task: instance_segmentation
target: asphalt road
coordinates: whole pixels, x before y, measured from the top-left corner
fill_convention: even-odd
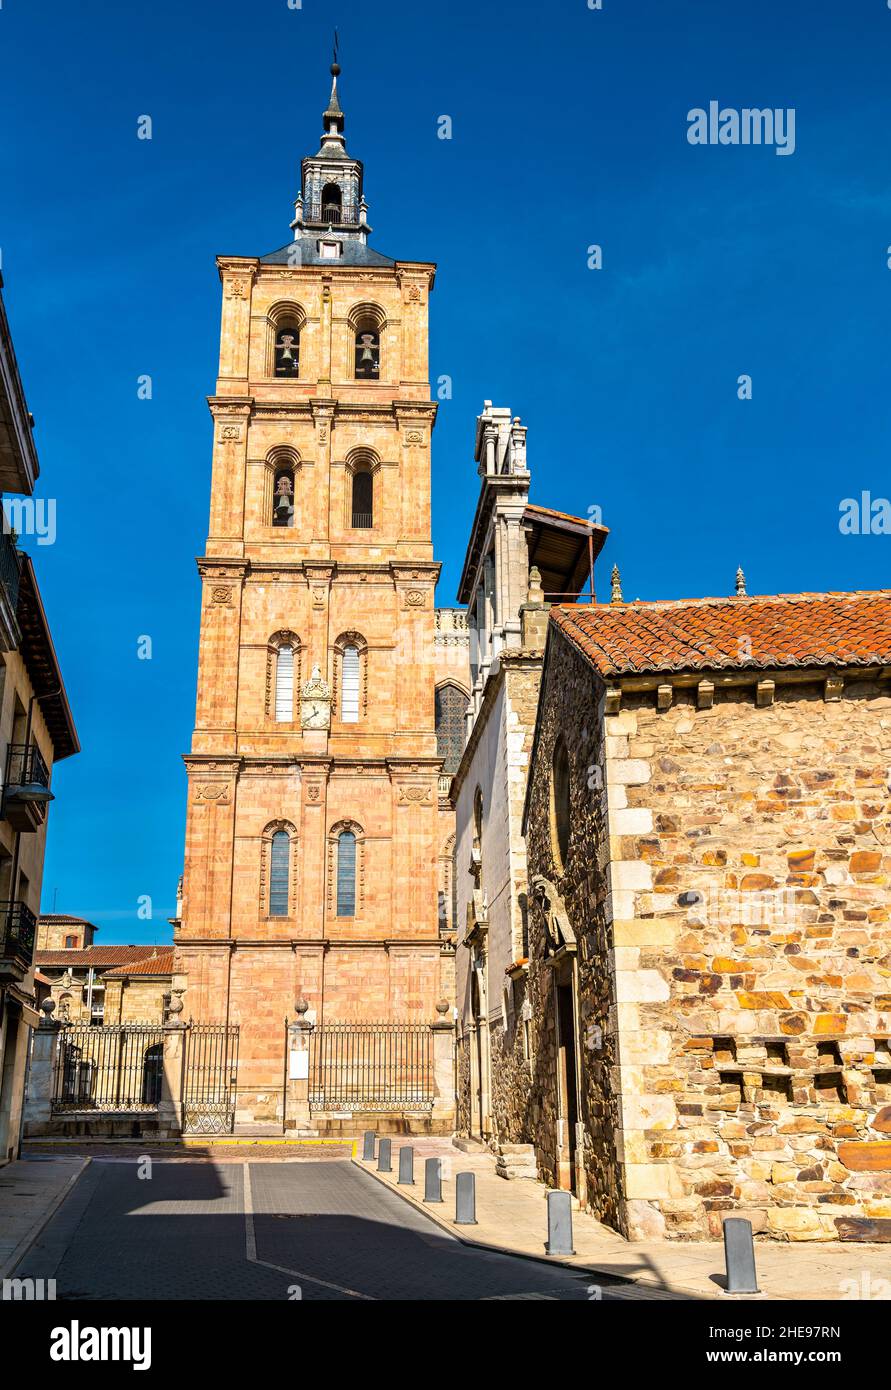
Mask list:
[[[467,1247],[349,1161],[244,1163],[153,1161],[150,1176],[141,1176],[139,1162],[94,1160],[16,1271],[16,1277],[55,1278],[59,1300],[432,1300],[535,1299],[589,1301],[589,1277],[558,1267]],[[626,1286],[604,1287],[603,1299],[634,1295]]]

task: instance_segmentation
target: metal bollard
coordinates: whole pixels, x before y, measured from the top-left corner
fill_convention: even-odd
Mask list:
[[[548,1215],[548,1240],[546,1244],[546,1252],[551,1255],[571,1255],[575,1253],[573,1246],[571,1196],[567,1191],[553,1190],[547,1193]]]
[[[399,1168],[398,1185],[414,1185],[413,1166],[413,1148],[410,1146],[404,1146],[399,1149]]]
[[[758,1294],[758,1290],[752,1225],[748,1219],[731,1217],[724,1220],[723,1228],[726,1274],[726,1285],[725,1292],[729,1294]]]
[[[427,1159],[425,1163],[425,1190],[424,1201],[428,1203],[443,1203],[440,1164],[439,1158],[433,1157]]]
[[[471,1172],[461,1172],[456,1175],[456,1211],[455,1224],[477,1224],[475,1213],[475,1174]]]
[[[380,1138],[378,1145],[378,1172],[391,1172],[391,1140],[388,1138]]]
[[[363,1138],[363,1151],[362,1155],[363,1161],[369,1161],[374,1159],[375,1155],[375,1135],[374,1131],[365,1130]]]

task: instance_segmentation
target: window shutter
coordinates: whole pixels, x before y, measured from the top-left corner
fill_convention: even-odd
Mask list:
[[[337,869],[337,917],[351,917],[355,915],[355,881],[356,859],[356,839],[352,832],[344,830],[338,838]]]
[[[278,831],[272,836],[270,861],[269,916],[287,917],[289,913],[289,859],[290,841],[286,831]]]
[[[279,649],[277,658],[276,673],[275,717],[277,722],[293,722],[293,695],[294,651],[290,646],[284,646]]]
[[[359,717],[360,658],[358,649],[352,645],[343,650],[342,664],[341,718],[343,722],[358,722]]]

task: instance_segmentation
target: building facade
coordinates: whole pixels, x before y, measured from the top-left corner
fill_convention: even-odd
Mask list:
[[[456,960],[458,1023],[458,1120],[461,1131],[494,1145],[523,1142],[530,1073],[528,1002],[526,996],[528,941],[528,889],[522,816],[528,766],[537,709],[545,633],[550,604],[593,588],[593,564],[606,538],[606,528],[529,503],[526,428],[509,411],[486,402],[476,425],[475,452],[481,484],[459,589],[459,600],[467,604],[471,643],[471,698],[468,705],[466,742],[450,788],[456,816],[455,890],[458,945]]]
[[[100,946],[92,943],[93,925],[78,918],[52,916],[40,918],[35,963],[45,985],[42,995],[54,1001],[53,1016],[63,1024],[105,1026],[123,1023],[161,1023],[166,1021],[169,1007],[173,968],[173,951],[171,946],[135,945]],[[69,940],[78,932],[78,924],[83,935],[89,938],[88,944],[77,947],[44,945],[44,941]]]
[[[5,506],[0,536],[0,767],[4,781],[0,803],[0,1165],[15,1157],[19,1149],[31,1032],[38,1024],[33,958],[42,879],[53,764],[79,751],[78,740],[30,556],[19,550]],[[0,296],[0,487],[29,501],[39,472],[32,434],[33,422],[26,403],[3,302]],[[18,505],[18,514],[27,520],[28,511]]]
[[[214,433],[209,536],[199,567],[203,587],[196,724],[187,764],[189,788],[181,921],[176,925],[176,986],[184,988],[186,1013],[205,1022],[222,1021],[239,1026],[238,1122],[276,1125],[283,1117],[284,1024],[301,998],[313,1024],[431,1021],[453,971],[438,912],[442,843],[435,705],[434,588],[438,573],[430,537],[430,447],[435,414],[427,375],[428,302],[436,270],[432,264],[392,259],[370,248],[362,164],[347,154],[335,67],[320,149],[304,161],[291,242],[269,256],[218,258],[223,291],[219,378],[210,404]]]
[[[540,1173],[549,1183],[574,1189],[587,1208],[631,1238],[718,1238],[726,1214],[748,1217],[757,1232],[784,1240],[891,1240],[891,1035],[888,769],[891,765],[891,592],[747,598],[741,586],[737,598],[647,603],[569,607],[552,610],[525,813],[530,893],[531,1083],[526,1097],[527,1139],[535,1144]]]

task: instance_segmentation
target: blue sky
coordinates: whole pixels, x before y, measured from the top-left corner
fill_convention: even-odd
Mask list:
[[[199,592],[194,562],[206,539],[211,431],[205,398],[214,388],[220,297],[214,254],[261,254],[287,242],[301,156],[318,147],[333,23],[339,26],[348,148],[364,160],[374,246],[389,255],[439,263],[431,311],[431,374],[454,380],[434,433],[434,543],[444,569],[437,601],[452,603],[478,483],[472,458],[473,422],[485,397],[510,406],[528,425],[534,500],[578,513],[597,504],[611,532],[598,574],[601,596],[617,561],[628,598],[730,593],[740,563],[753,593],[887,586],[891,537],[839,533],[839,502],[864,490],[887,497],[891,390],[888,361],[891,219],[888,88],[891,12],[881,0],[752,0],[743,7],[697,0],[604,0],[601,12],[578,0],[545,6],[457,0],[447,5],[266,0],[156,0],[149,6],[54,0],[3,0],[0,16],[0,188],[4,291],[42,463],[38,495],[57,500],[57,542],[31,546],[84,750],[56,771],[42,906],[91,916],[106,940],[167,940],[183,846],[186,752],[194,714]],[[796,153],[780,158],[771,147],[692,147],[686,139],[688,110],[709,104],[796,109]],[[139,374],[152,374],[153,400],[137,400]],[[153,117],[152,142],[135,138],[141,114]],[[603,246],[603,270],[588,269],[587,247]],[[752,400],[738,400],[737,378],[752,376]],[[152,637],[152,661],[136,659],[140,636]],[[436,138],[439,116],[452,117],[453,139]],[[152,921],[136,917],[142,895],[152,899]]]

